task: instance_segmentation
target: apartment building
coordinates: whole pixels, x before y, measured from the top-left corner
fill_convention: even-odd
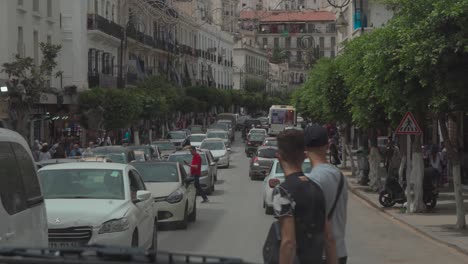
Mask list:
[[[234,73],[233,77],[234,85],[234,89],[238,90],[241,89],[248,89],[250,85],[263,86],[266,91],[268,77],[269,75],[269,64],[267,54],[262,50],[248,42],[238,41],[234,46],[233,54],[234,68]]]

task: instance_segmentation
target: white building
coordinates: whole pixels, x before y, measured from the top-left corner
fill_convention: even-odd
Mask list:
[[[263,85],[265,90],[266,90],[269,71],[269,64],[267,54],[263,51],[254,46],[251,45],[247,42],[240,41],[235,44],[233,53],[234,69],[234,89],[238,90],[241,89],[245,89],[250,88],[247,86],[254,84],[259,85]]]
[[[59,0],[21,0],[13,1],[9,0],[7,1],[0,1],[0,31],[2,34],[2,39],[0,42],[0,66],[4,63],[13,61],[17,53],[22,57],[31,57],[36,65],[40,64],[42,56],[40,49],[40,42],[47,43],[60,44],[60,17]],[[60,87],[60,80],[53,78],[51,81],[51,87]],[[4,73],[0,73],[0,83],[4,83],[8,77]]]
[[[263,9],[266,10],[299,10],[304,9],[319,10],[329,5],[327,1],[328,0],[290,0],[286,1],[282,0],[263,0]]]
[[[221,27],[221,30],[232,33],[237,31],[237,26],[239,15],[239,0],[210,0],[211,4],[210,6],[214,24]]]

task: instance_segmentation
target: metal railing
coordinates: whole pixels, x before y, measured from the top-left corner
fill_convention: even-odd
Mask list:
[[[90,30],[97,30],[102,31],[102,32],[114,37],[120,39],[123,37],[123,28],[115,22],[107,20],[107,19],[99,15],[95,14],[88,14],[87,25],[87,29]]]

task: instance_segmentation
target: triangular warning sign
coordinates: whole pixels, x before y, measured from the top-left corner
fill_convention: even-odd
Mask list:
[[[416,120],[412,114],[411,112],[407,112],[397,128],[395,133],[397,134],[410,135],[420,135],[422,131],[421,130]]]

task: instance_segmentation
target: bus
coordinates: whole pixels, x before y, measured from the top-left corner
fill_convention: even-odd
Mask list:
[[[268,133],[274,136],[278,134],[282,131],[287,127],[296,126],[297,122],[297,115],[296,110],[293,106],[285,105],[274,105],[270,107],[268,118],[268,122],[269,128]]]

